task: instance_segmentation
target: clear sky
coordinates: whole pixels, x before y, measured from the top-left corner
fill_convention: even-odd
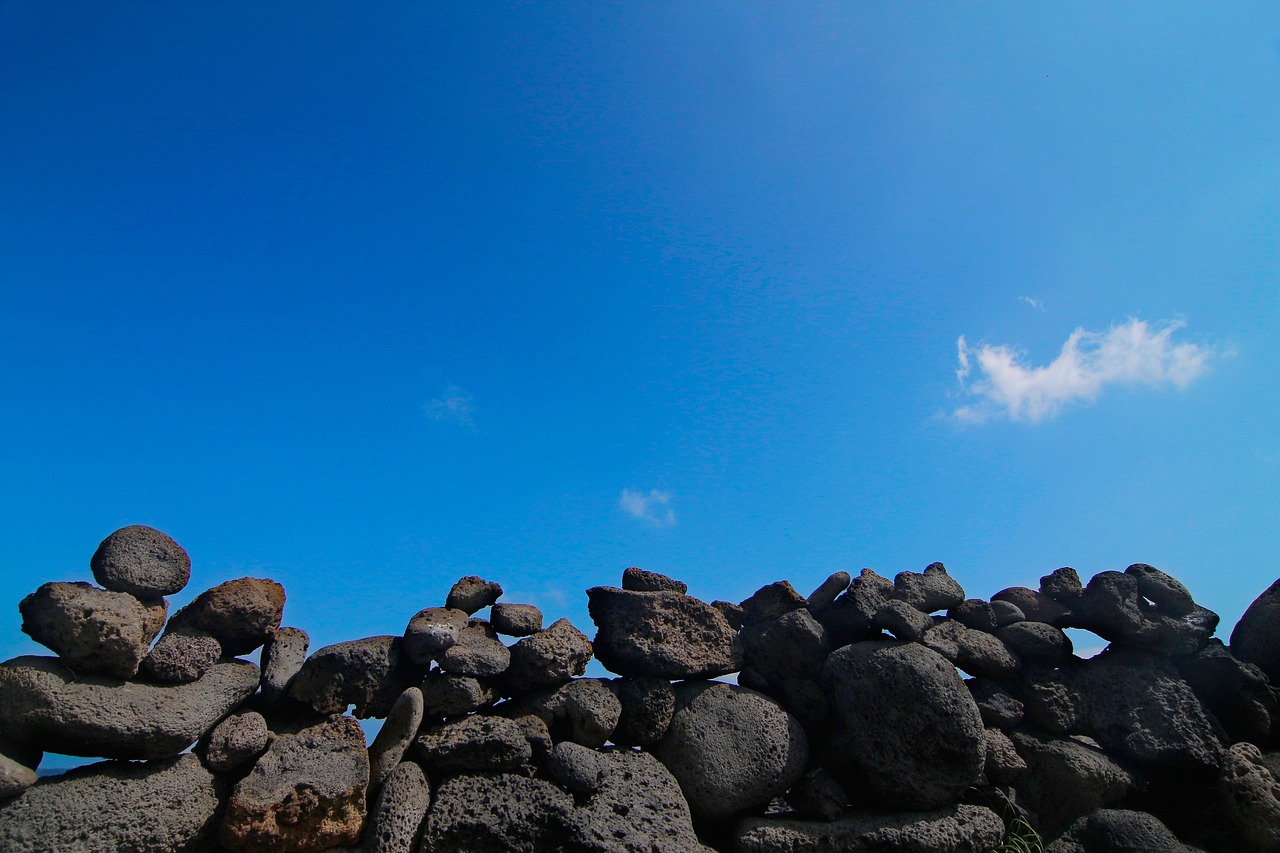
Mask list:
[[[1174,573],[1229,627],[1280,571],[1280,7],[1273,3],[443,3],[79,2],[8,0],[0,4],[0,542],[0,647],[3,657],[40,650],[19,633],[18,600],[44,581],[89,579],[88,560],[101,538],[126,523],[150,524],[172,534],[193,556],[193,583],[173,604],[234,576],[274,577],[287,588],[286,623],[306,628],[317,645],[402,630],[416,609],[440,604],[455,578],[476,573],[592,634],[584,591],[636,565],[685,579],[698,597],[738,600],[783,577],[807,593],[832,571],[870,567],[888,576],[941,560],[974,597],[1071,565],[1084,576],[1142,561]]]

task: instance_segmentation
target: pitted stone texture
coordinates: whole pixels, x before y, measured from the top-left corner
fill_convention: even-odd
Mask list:
[[[990,784],[1005,786],[1017,785],[1025,778],[1028,770],[1026,762],[1019,756],[1011,740],[1001,729],[992,727],[985,730],[985,753],[984,774]]]
[[[467,576],[456,582],[448,593],[445,607],[460,610],[470,615],[494,603],[501,597],[503,590],[499,583],[487,581],[477,576]]]
[[[1063,734],[1079,730],[1085,710],[1086,699],[1081,694],[1074,679],[1070,677],[1075,667],[1065,667],[1060,670],[1032,664],[1022,671],[1019,686],[1026,720],[1050,733]]]
[[[1180,656],[1196,654],[1205,647],[1218,626],[1220,616],[1212,611],[1194,604],[1192,611],[1184,616],[1169,616],[1153,611],[1147,612],[1142,631],[1128,642],[1133,645],[1169,656]]]
[[[666,731],[674,712],[675,702],[675,692],[670,682],[656,678],[617,678],[609,684],[620,702],[620,714],[610,739],[619,746],[635,746],[647,748],[657,743]]]
[[[370,813],[369,824],[365,831],[362,853],[413,853],[424,817],[430,803],[430,787],[421,767],[414,762],[405,762],[395,767],[388,776]]]
[[[547,770],[552,779],[575,794],[582,795],[590,794],[597,790],[610,769],[608,761],[600,752],[570,741],[562,741],[554,746],[548,759]]]
[[[766,585],[758,590],[740,604],[743,610],[743,626],[749,626],[755,624],[774,620],[789,612],[806,606],[807,600],[796,591],[788,581],[783,580]]]
[[[906,601],[894,599],[885,602],[874,615],[874,626],[891,632],[898,640],[920,641],[933,624],[928,614]]]
[[[436,671],[428,675],[422,683],[422,693],[424,701],[424,713],[432,717],[453,717],[468,713],[493,703],[498,699],[498,693],[490,686],[473,677],[453,675]]]
[[[430,607],[420,611],[410,619],[403,636],[404,650],[412,661],[421,665],[428,665],[457,642],[459,634],[468,624],[468,615],[464,610],[439,607]]]
[[[1273,715],[1278,711],[1276,697],[1266,677],[1258,667],[1237,660],[1229,653],[1220,640],[1214,639],[1198,655],[1174,660],[1179,672],[1202,703],[1222,725],[1233,742],[1242,740],[1254,743],[1267,743],[1273,729]]]
[[[286,697],[293,678],[301,669],[306,659],[309,646],[309,636],[306,631],[293,627],[282,627],[275,630],[264,646],[262,653],[262,675],[261,690],[263,698],[268,707],[275,705],[279,700]]]
[[[1224,814],[1240,836],[1253,849],[1261,851],[1280,851],[1280,783],[1265,764],[1260,750],[1251,743],[1237,743],[1230,748],[1225,755],[1218,783],[1218,798]]]
[[[1069,608],[1073,606],[1083,592],[1083,585],[1079,576],[1075,569],[1071,567],[1063,567],[1053,571],[1049,574],[1041,577],[1039,591],[1055,601]]]
[[[645,570],[638,567],[630,567],[624,570],[621,581],[622,589],[630,591],[675,591],[683,594],[687,592],[687,584],[660,573]]]
[[[620,718],[621,704],[607,681],[596,679],[578,679],[555,688],[549,688],[514,699],[499,708],[508,716],[521,716],[532,713],[545,721],[553,741],[569,740],[590,748],[598,748],[608,740]]]
[[[57,754],[132,759],[154,759],[171,757],[191,745],[257,689],[258,667],[243,661],[219,662],[197,681],[186,684],[149,684],[92,676],[77,676],[52,657],[23,656],[0,664],[0,705],[4,707],[3,737]]]
[[[520,640],[510,647],[510,662],[500,681],[502,690],[511,695],[542,687],[557,685],[583,674],[593,653],[593,646],[587,636],[562,617],[545,630]]]
[[[742,657],[736,633],[718,610],[692,597],[675,592],[634,592],[608,587],[596,587],[588,590],[590,615],[599,630],[593,644],[597,657],[606,668],[619,675],[636,677],[651,676],[671,679],[703,678],[726,674],[741,669]]]
[[[845,571],[838,571],[829,576],[807,597],[806,604],[809,611],[816,616],[828,608],[840,594],[848,588],[851,582],[851,575]]]
[[[1072,611],[1038,591],[1023,587],[1009,587],[992,596],[993,607],[996,601],[1005,601],[1017,607],[1026,620],[1042,622],[1062,627],[1070,617]]]
[[[0,800],[17,794],[32,786],[39,779],[35,767],[28,766],[9,756],[0,754]],[[38,765],[38,761],[32,763]]]
[[[1190,614],[1195,607],[1195,603],[1189,591],[1180,581],[1152,566],[1137,562],[1126,569],[1125,573],[1135,578],[1139,594],[1154,604],[1161,613],[1171,616],[1184,616]]]
[[[1063,665],[1073,654],[1073,645],[1069,637],[1060,629],[1042,622],[1025,621],[1003,626],[995,634],[1021,661],[1054,667]]]
[[[42,585],[18,604],[23,619],[22,630],[36,641],[56,652],[67,667],[79,673],[129,678],[136,674],[156,633],[151,631],[145,606],[130,593],[98,589],[85,582],[51,582]]]
[[[1144,812],[1114,809],[1101,809],[1076,820],[1065,833],[1046,848],[1046,853],[1198,853],[1197,849],[1184,844],[1155,816]]]
[[[894,597],[908,603],[922,612],[931,613],[957,606],[965,600],[964,589],[947,572],[944,565],[938,561],[926,567],[922,573],[902,572],[894,578]]]
[[[518,637],[526,637],[535,634],[542,629],[543,614],[536,606],[525,604],[507,604],[499,603],[493,605],[490,612],[492,626],[499,634]]]
[[[939,654],[921,645],[887,641],[867,641],[840,648],[828,658],[822,680],[832,703],[834,730],[822,752],[823,763],[839,777],[850,770],[865,776],[870,789],[890,803],[908,809],[930,809],[950,803],[979,778],[985,757],[984,727],[977,707],[953,666]]]
[[[933,624],[923,638],[923,643],[946,658],[967,673],[978,677],[1007,678],[1016,673],[1020,666],[1020,660],[1000,640],[988,633],[967,627],[958,621],[946,619]]]
[[[848,796],[843,786],[824,768],[818,767],[808,771],[801,778],[785,795],[786,803],[802,814],[834,822],[849,806]]]
[[[666,768],[650,754],[625,750],[610,750],[599,755],[608,763],[599,785],[573,813],[572,843],[562,849],[595,853],[714,853],[700,843],[693,829],[689,807],[676,780]]]
[[[181,630],[166,633],[147,654],[142,663],[142,670],[154,680],[169,683],[187,683],[198,679],[220,659],[222,651],[220,643],[210,635]]]
[[[421,726],[424,714],[424,699],[422,691],[415,686],[404,691],[393,705],[383,725],[369,748],[370,774],[369,790],[376,791],[400,762]]]
[[[991,604],[981,599],[967,599],[948,610],[947,616],[969,628],[990,633],[995,631],[997,626],[996,617]]]
[[[1230,651],[1238,660],[1256,665],[1265,673],[1273,684],[1280,684],[1280,579],[1272,585],[1250,604],[1233,630],[1230,639]]]
[[[788,790],[803,773],[809,757],[808,739],[799,722],[770,697],[736,685],[711,682],[693,682],[678,686],[676,708],[670,726],[654,752],[679,783],[694,815],[712,820],[732,817],[763,805]]]
[[[538,766],[544,766],[554,746],[548,726],[543,719],[533,714],[524,714],[511,717],[512,721],[518,726],[530,747],[534,764]]]
[[[1074,608],[1073,624],[1091,631],[1110,641],[1132,640],[1142,634],[1147,623],[1142,607],[1135,577],[1120,572],[1104,571],[1097,574],[1090,580]]]
[[[224,654],[232,656],[248,654],[264,644],[280,625],[285,601],[284,589],[279,583],[269,579],[243,578],[225,582],[201,593],[196,599],[173,615],[167,628],[171,631],[186,628],[213,636],[221,643]]]
[[[455,851],[469,853],[500,851],[507,853],[548,853],[559,850],[573,850],[574,799],[571,795],[550,782],[507,773],[476,773],[450,776],[440,784],[424,822],[420,851]]]
[[[364,821],[369,768],[364,735],[358,723],[350,717],[335,715],[322,723],[291,734],[278,734],[265,754],[256,763],[250,773],[235,786],[219,829],[219,842],[230,851],[322,851],[335,846],[355,844]]]
[[[171,853],[175,851],[206,849],[220,803],[220,784],[194,755],[188,754],[144,763],[101,762],[41,780],[18,797],[0,802],[0,849],[7,851],[58,851],[62,853]]]
[[[966,686],[977,705],[984,725],[997,727],[1005,730],[1012,729],[1020,723],[1024,715],[1024,704],[1014,697],[992,680],[981,678],[974,678],[966,681]]]
[[[1134,781],[1130,774],[1114,762],[1101,750],[1067,738],[1056,738],[1018,731],[1011,736],[1016,749],[1027,765],[1028,773],[1020,789],[1027,806],[1038,818],[1041,836],[1052,837],[1077,818],[1103,806],[1119,801],[1134,789]]]
[[[837,647],[869,638],[879,633],[873,621],[879,609],[894,593],[894,584],[870,569],[863,569],[858,577],[853,579],[846,591],[821,613],[819,619],[827,630],[833,647]]]
[[[101,542],[90,561],[90,567],[96,581],[106,588],[145,597],[172,595],[182,590],[189,582],[191,565],[189,554],[168,535],[149,527],[134,524],[115,531]]]
[[[385,717],[398,697],[407,689],[421,681],[422,671],[406,660],[401,648],[401,638],[383,635],[338,643],[323,647],[309,657],[292,680],[289,692],[291,697],[308,704],[322,714],[344,713],[350,705],[355,705],[355,717]]]
[[[742,853],[880,853],[887,850],[903,853],[983,853],[997,847],[1005,831],[1000,817],[985,807],[960,804],[923,812],[892,814],[856,814],[831,822],[815,822],[783,818],[753,817],[743,820],[737,829],[735,851]]]
[[[226,772],[235,770],[258,758],[267,749],[271,736],[264,717],[257,712],[249,711],[230,715],[216,725],[209,734],[204,753],[206,763],[214,772]]]
[[[772,683],[780,683],[788,678],[799,677],[815,679],[820,676],[825,658],[832,648],[826,630],[808,610],[803,608],[788,612],[775,620],[746,626],[740,634],[746,665]]]
[[[715,600],[711,602],[711,606],[720,612],[724,617],[728,623],[735,631],[741,629],[743,625],[744,615],[744,610],[740,605],[730,602],[722,600]]]
[[[511,720],[501,717],[476,715],[428,728],[415,740],[413,756],[429,771],[435,773],[488,771],[515,771],[528,765],[532,757],[531,747],[520,726]]]
[[[454,674],[481,677],[495,676],[506,670],[510,662],[510,651],[498,638],[496,633],[487,621],[479,619],[471,619],[458,635],[457,642],[438,656],[438,664],[443,671]]]

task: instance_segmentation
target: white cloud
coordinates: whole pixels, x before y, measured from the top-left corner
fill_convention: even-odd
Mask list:
[[[438,422],[453,421],[474,429],[472,416],[475,409],[473,398],[457,386],[450,383],[441,396],[430,400],[423,404],[423,409],[426,415],[431,419]]]
[[[639,491],[625,488],[621,493],[618,506],[633,517],[651,524],[656,527],[669,527],[676,524],[675,512],[670,508],[671,494],[653,488],[647,495]]]
[[[1045,309],[1042,301],[1028,296],[1021,296],[1017,298],[1035,309],[1040,311],[1043,313]]]
[[[958,408],[952,414],[960,421],[980,423],[1003,415],[1014,421],[1037,422],[1057,415],[1069,403],[1094,401],[1105,386],[1143,384],[1152,386],[1173,385],[1183,389],[1206,371],[1212,349],[1189,343],[1172,343],[1172,335],[1186,324],[1175,320],[1155,329],[1142,320],[1131,319],[1126,323],[1100,333],[1077,328],[1069,337],[1055,360],[1038,368],[1024,364],[1022,354],[1007,346],[981,345],[971,351],[963,336],[959,337],[957,378],[964,392],[978,400]],[[980,374],[977,380],[966,386],[974,361]]]

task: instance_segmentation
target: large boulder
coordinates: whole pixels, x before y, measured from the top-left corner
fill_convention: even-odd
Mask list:
[[[1272,718],[1277,709],[1276,696],[1267,678],[1257,666],[1237,660],[1218,639],[1214,639],[1196,655],[1174,660],[1178,670],[1202,703],[1221,724],[1232,741],[1243,740],[1258,744],[1267,743],[1272,731]]]
[[[1027,765],[1027,775],[1019,791],[1026,805],[1036,816],[1040,833],[1048,838],[1054,836],[1077,818],[1104,806],[1117,802],[1134,789],[1134,778],[1098,748],[1071,738],[1057,738],[1024,731],[1013,732],[1012,739],[1018,753]]]
[[[598,629],[593,645],[597,657],[606,668],[619,675],[663,677],[670,680],[714,677],[741,669],[742,657],[736,633],[719,610],[692,597],[675,591],[630,591],[609,587],[596,587],[588,590],[589,612]]]
[[[271,579],[241,578],[225,582],[203,592],[187,606],[180,609],[169,621],[168,630],[185,629],[209,634],[220,641],[224,653],[231,656],[248,654],[263,645],[280,625],[285,601],[285,592],[280,584]]]
[[[356,717],[385,717],[398,697],[407,689],[421,680],[422,670],[411,663],[403,653],[400,637],[384,635],[337,643],[323,647],[312,654],[291,681],[289,695],[293,698],[309,704],[317,711],[324,714],[343,713],[353,704]]]
[[[599,755],[604,764],[599,783],[573,813],[573,841],[565,850],[640,853],[711,853],[699,841],[694,831],[689,807],[676,780],[668,770],[650,754],[625,750],[610,750]]]
[[[1183,844],[1165,824],[1149,813],[1119,809],[1101,809],[1076,820],[1062,835],[1046,848],[1046,853],[1197,853],[1197,849]]]
[[[1218,799],[1225,817],[1249,848],[1258,851],[1280,851],[1280,782],[1264,762],[1261,751],[1254,744],[1238,743],[1231,747],[1225,755],[1218,783]]]
[[[936,652],[919,644],[893,641],[867,641],[840,648],[828,657],[822,679],[833,707],[833,731],[822,753],[825,764],[838,775],[849,774],[865,779],[871,791],[894,806],[910,809],[931,809],[950,804],[980,778],[985,758],[984,728],[978,708],[952,664]]]
[[[0,706],[5,709],[0,721],[0,739],[28,744],[39,749],[60,754],[128,759],[154,759],[170,757],[194,743],[256,690],[259,677],[257,666],[243,661],[227,661],[215,665],[199,680],[184,684],[148,684],[94,676],[77,675],[52,657],[24,656],[0,664]]]
[[[268,850],[280,853],[308,853],[357,842],[364,819],[369,768],[364,736],[358,722],[350,717],[336,715],[321,723],[292,734],[279,734],[246,777],[236,784],[219,829],[219,842],[229,850],[259,851]]]
[[[90,561],[90,567],[94,577],[103,587],[144,597],[155,597],[176,594],[186,586],[190,578],[191,562],[188,554],[175,540],[160,531],[141,525],[133,525],[116,530],[101,542]]]
[[[19,610],[23,618],[22,630],[38,642],[57,653],[66,666],[79,673],[131,678],[136,674],[157,631],[143,603],[132,594],[95,588],[89,583],[52,582],[43,584],[19,603]]]
[[[192,753],[144,763],[100,762],[43,779],[19,796],[0,802],[0,851],[58,851],[62,853],[174,853],[178,851],[207,849],[222,794],[220,783]]]
[[[456,851],[462,852],[501,851],[505,853],[551,853],[558,850],[572,850],[575,833],[574,798],[549,781],[508,773],[475,773],[451,776],[445,779],[435,792],[423,826],[421,851]]]
[[[676,688],[676,709],[666,732],[654,752],[679,783],[695,816],[712,820],[733,817],[765,804],[791,787],[803,774],[809,755],[808,739],[800,723],[769,696],[736,685],[714,682],[690,682]]]
[[[770,817],[752,817],[744,819],[737,828],[734,850],[738,853],[878,853],[984,853],[995,848],[1004,834],[1004,825],[998,815],[983,806],[959,804],[928,811],[890,814],[857,813],[832,821],[815,821]]]
[[[1280,578],[1249,605],[1233,630],[1230,639],[1231,652],[1238,660],[1255,665],[1265,673],[1272,683],[1280,684]]]

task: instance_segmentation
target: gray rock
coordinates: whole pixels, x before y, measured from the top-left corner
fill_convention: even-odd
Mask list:
[[[498,638],[496,633],[487,621],[473,618],[458,635],[457,642],[439,655],[437,661],[442,670],[449,673],[477,677],[486,677],[498,675],[507,669],[511,658],[510,651]]]
[[[1074,668],[1055,669],[1032,664],[1021,672],[1020,689],[1026,720],[1050,733],[1061,734],[1079,730],[1084,713],[1086,701],[1077,688],[1075,680],[1069,677]]]
[[[755,624],[774,620],[789,612],[806,606],[807,600],[796,591],[788,581],[783,580],[766,585],[758,590],[740,604],[743,610],[743,626],[749,626]]]
[[[365,831],[362,853],[413,853],[430,800],[430,786],[420,766],[412,762],[405,762],[395,767],[387,777],[370,812],[369,824]]]
[[[1075,569],[1070,567],[1063,567],[1041,577],[1039,591],[1044,595],[1069,608],[1075,604],[1083,593],[1083,585],[1079,576]]]
[[[502,588],[498,583],[486,581],[476,576],[467,576],[456,582],[446,597],[446,608],[459,610],[471,615],[497,601],[502,595]]]
[[[432,671],[424,680],[421,688],[424,701],[424,714],[433,717],[453,717],[465,714],[493,703],[498,699],[498,693],[490,686],[471,676],[462,676]]]
[[[910,604],[917,609],[925,613],[931,613],[957,606],[965,600],[964,590],[947,572],[944,565],[938,561],[926,567],[923,573],[901,572],[894,578],[894,597]]]
[[[1183,616],[1169,616],[1149,610],[1141,631],[1134,637],[1126,640],[1127,644],[1172,656],[1194,655],[1205,647],[1218,626],[1220,616],[1212,611],[1194,604],[1192,612]]]
[[[893,583],[869,569],[863,569],[858,577],[853,579],[847,590],[836,599],[820,616],[820,620],[828,632],[833,648],[870,638],[879,633],[874,623],[876,613],[885,602],[890,599],[894,591]]]
[[[990,784],[1001,786],[1012,786],[1020,784],[1025,778],[1028,768],[1026,763],[1017,752],[1013,743],[1000,728],[987,728],[984,733],[985,741],[985,753],[984,774]]]
[[[590,748],[598,748],[608,741],[620,717],[622,706],[607,681],[596,679],[578,679],[554,688],[548,688],[513,700],[500,708],[506,716],[536,715],[546,722],[552,739],[557,742],[569,740]]]
[[[1280,684],[1280,578],[1250,604],[1233,630],[1230,639],[1230,652],[1240,661],[1253,664],[1263,671],[1273,684]]]
[[[592,642],[566,619],[561,618],[545,630],[520,640],[510,648],[510,663],[500,679],[502,690],[511,695],[542,687],[557,685],[583,674],[593,653]]]
[[[535,765],[544,766],[554,746],[550,733],[549,728],[543,719],[534,714],[522,714],[510,718],[520,729],[531,749],[532,759]]]
[[[101,762],[42,779],[19,796],[0,802],[0,849],[8,851],[57,851],[61,853],[173,853],[206,848],[220,804],[221,785],[194,755],[186,754],[146,763]]]
[[[821,583],[809,596],[806,601],[806,605],[810,613],[816,615],[820,614],[830,606],[838,596],[848,588],[851,582],[851,575],[845,571],[839,571],[832,574]]]
[[[1154,604],[1161,613],[1171,616],[1186,616],[1194,610],[1195,603],[1191,595],[1184,585],[1175,578],[1147,564],[1139,563],[1129,566],[1124,572],[1136,579],[1139,594]]]
[[[1097,574],[1090,580],[1074,609],[1073,624],[1091,631],[1110,641],[1120,641],[1131,640],[1141,635],[1147,627],[1147,620],[1143,612],[1135,577],[1120,572],[1104,571]]]
[[[96,581],[107,589],[148,597],[172,595],[182,590],[189,582],[191,565],[189,554],[168,535],[149,527],[134,525],[122,528],[114,532],[101,542],[90,561],[90,567]]]
[[[184,630],[165,633],[142,661],[142,670],[155,680],[168,683],[187,683],[199,679],[218,661],[222,653],[221,645],[216,639],[206,634],[194,633]]]
[[[293,678],[301,669],[306,659],[310,638],[306,631],[293,627],[282,627],[274,630],[264,645],[261,658],[262,662],[261,693],[266,706],[271,707],[287,696]]]
[[[415,741],[413,756],[429,771],[435,773],[518,770],[528,765],[532,757],[532,750],[522,728],[510,719],[494,716],[471,716],[426,729]]]
[[[739,670],[742,663],[741,650],[736,633],[718,610],[694,598],[674,591],[636,592],[607,587],[596,587],[588,590],[589,612],[598,629],[593,645],[597,657],[606,668],[619,675],[638,677],[650,676],[674,679],[714,677]]]
[[[370,775],[369,789],[375,792],[400,762],[416,735],[424,718],[424,695],[418,687],[412,687],[405,690],[395,702],[369,749]]]
[[[257,712],[248,711],[230,715],[217,724],[208,736],[204,754],[206,764],[215,772],[227,772],[235,770],[257,759],[268,747],[271,736],[264,717]]]
[[[464,610],[438,607],[422,609],[410,619],[403,636],[403,644],[405,651],[413,662],[422,665],[428,665],[457,642],[459,634],[468,625],[468,615]]]
[[[518,637],[526,637],[535,634],[542,629],[543,614],[536,606],[525,604],[498,604],[491,606],[491,624],[499,634]]]
[[[1236,660],[1218,639],[1210,641],[1200,653],[1189,657],[1174,659],[1177,669],[1200,701],[1221,724],[1232,741],[1248,741],[1254,743],[1267,743],[1272,731],[1274,714],[1278,711],[1276,697],[1266,677],[1258,667]]]
[[[4,754],[0,754],[0,800],[10,797],[23,791],[35,784],[38,778],[36,770],[32,767]]]
[[[660,573],[644,570],[638,567],[630,567],[624,570],[621,583],[622,589],[632,591],[675,591],[683,594],[687,592],[687,584]]]
[[[743,609],[740,605],[730,602],[722,600],[713,600],[710,605],[722,614],[733,630],[737,630],[742,629],[745,613]]]
[[[712,682],[690,682],[677,687],[677,706],[670,725],[654,753],[677,780],[694,814],[711,821],[731,817],[763,805],[788,790],[803,774],[809,754],[807,737],[799,722],[772,699],[760,693],[734,685]]]
[[[355,717],[386,717],[394,703],[405,690],[420,683],[422,671],[410,663],[402,653],[400,637],[384,635],[343,642],[323,647],[311,655],[291,681],[289,695],[296,700],[309,704],[321,714],[344,713],[350,705],[355,705]]]
[[[94,676],[78,676],[51,657],[23,656],[0,664],[0,705],[6,709],[0,727],[2,737],[57,754],[133,759],[169,758],[191,745],[257,689],[258,668],[242,660],[216,664],[200,680],[186,684],[146,684]]]
[[[965,681],[966,685],[979,710],[984,726],[993,726],[1006,730],[1014,728],[1022,721],[1024,714],[1024,704],[1014,697],[992,680],[981,678],[975,678]]]
[[[948,610],[947,615],[950,619],[957,621],[969,628],[990,633],[995,631],[997,626],[996,617],[991,604],[981,599],[967,599]]]
[[[445,779],[437,789],[424,823],[420,851],[456,851],[460,853],[486,853],[491,850],[506,853],[551,853],[558,850],[573,850],[576,823],[573,797],[549,781],[506,773],[459,774]]]
[[[364,821],[369,767],[364,735],[357,721],[350,717],[334,715],[324,722],[292,734],[280,734],[233,791],[219,829],[219,841],[227,850],[320,851],[336,846],[356,844]]]
[[[831,648],[826,629],[808,610],[803,608],[788,612],[777,619],[745,626],[740,635],[746,665],[772,683],[781,683],[785,678],[800,677],[815,679],[820,676],[825,659]]]
[[[284,589],[280,584],[270,579],[242,578],[227,581],[201,593],[196,599],[173,615],[167,629],[174,631],[185,628],[197,633],[206,633],[216,638],[221,643],[224,654],[231,656],[248,654],[263,645],[280,625],[285,601]]]
[[[1004,601],[1017,607],[1022,613],[1026,620],[1044,622],[1062,627],[1071,614],[1070,610],[1042,593],[1025,587],[1010,587],[996,593],[992,598],[993,608],[996,601]]]
[[[1076,820],[1063,835],[1047,848],[1047,853],[1194,853],[1195,849],[1184,844],[1155,816],[1144,812],[1114,809],[1101,809]]]
[[[835,821],[849,806],[848,796],[843,786],[824,768],[819,767],[808,770],[787,793],[785,797],[787,804],[803,815],[814,817],[829,821]]]
[[[23,619],[22,630],[36,641],[56,652],[66,666],[78,673],[128,678],[136,674],[155,633],[150,630],[148,615],[143,604],[131,594],[98,589],[87,583],[50,582],[42,585],[18,604]]]
[[[610,766],[608,760],[601,754],[592,749],[570,741],[562,741],[553,747],[547,762],[547,771],[553,780],[567,788],[572,794],[584,795],[595,792],[609,772]]]
[[[822,681],[832,702],[833,732],[822,752],[823,763],[839,777],[848,772],[864,776],[870,789],[888,802],[903,808],[930,809],[952,802],[979,778],[986,755],[982,719],[977,707],[953,666],[943,656],[921,645],[887,641],[867,641],[838,649],[828,658]]]
[[[989,603],[998,628],[1004,626],[1024,621],[1028,618],[1019,607],[1009,601],[999,600],[994,600]]]
[[[1008,678],[1020,669],[1020,660],[1000,640],[988,633],[970,628],[955,620],[945,619],[932,625],[923,638],[923,643],[969,674],[980,677]]]
[[[832,822],[816,822],[783,818],[753,817],[742,820],[737,829],[734,850],[738,853],[878,853],[882,851],[899,851],[903,853],[981,853],[995,848],[1003,836],[1004,826],[999,816],[985,807],[960,804],[923,812],[891,814],[854,814]]]
[[[895,599],[884,602],[874,616],[874,626],[891,632],[897,639],[917,642],[923,639],[925,633],[934,625],[928,614],[906,601]]]
[[[1042,736],[1023,731],[1012,733],[1013,743],[1028,767],[1028,774],[1019,790],[1028,808],[1038,817],[1040,835],[1052,838],[1079,817],[1106,805],[1119,801],[1134,789],[1134,779],[1102,751],[1073,739]]]
[[[1073,645],[1069,637],[1060,629],[1042,622],[1024,621],[1003,626],[997,630],[996,635],[1004,644],[1024,662],[1054,667],[1063,665],[1073,654]]]
[[[1248,743],[1236,743],[1226,752],[1218,781],[1218,801],[1221,805],[1223,814],[1239,835],[1254,851],[1280,851],[1280,783],[1264,762],[1261,751],[1255,745]]]
[[[598,853],[714,853],[700,843],[693,829],[689,807],[671,773],[650,754],[625,750],[611,750],[600,755],[608,764],[598,786],[572,814],[573,830],[569,843],[558,849]]]
[[[656,744],[667,730],[675,708],[675,692],[670,682],[656,678],[617,678],[609,684],[620,702],[620,714],[611,736],[612,742],[620,746],[635,746],[647,748]]]

